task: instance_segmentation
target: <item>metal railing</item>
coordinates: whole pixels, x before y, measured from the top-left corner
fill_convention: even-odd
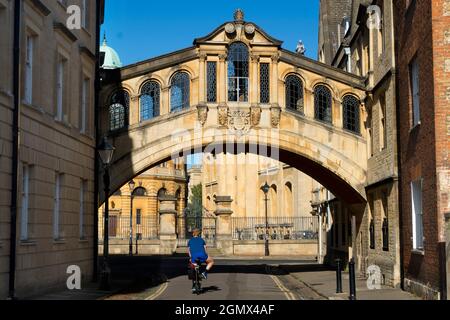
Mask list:
[[[139,221],[137,221],[136,216],[133,216],[133,239],[136,239],[137,235],[139,240],[153,240],[158,239],[159,235],[158,229],[159,229],[157,217],[141,217]],[[110,239],[114,239],[123,240],[129,239],[130,235],[130,216],[109,216],[109,233]],[[103,233],[104,221],[103,217],[99,217],[99,236],[100,240],[103,240]]]
[[[250,240],[264,240],[266,236],[266,227],[267,229],[270,240],[318,240],[319,222],[318,217],[310,217],[282,217],[268,218],[266,223],[266,219],[263,217],[250,217],[242,218],[236,217],[232,218],[232,232],[233,240],[239,240],[243,241]]]

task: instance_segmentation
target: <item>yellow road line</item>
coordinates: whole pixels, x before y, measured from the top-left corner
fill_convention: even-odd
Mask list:
[[[159,289],[153,294],[146,298],[145,300],[154,300],[158,298],[168,287],[168,282],[165,282],[165,283],[161,285]]]
[[[288,301],[289,300],[296,300],[294,295],[290,290],[286,288],[276,276],[270,275],[270,276],[275,283],[279,288],[285,295]]]

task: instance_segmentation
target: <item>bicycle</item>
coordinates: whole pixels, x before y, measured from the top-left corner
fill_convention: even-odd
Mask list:
[[[188,274],[189,280],[192,280],[193,284],[192,293],[195,294],[199,295],[203,293],[202,284],[202,275],[201,275],[206,269],[206,265],[205,263],[201,263],[199,259],[197,259],[195,264],[194,264],[190,261],[189,260],[189,265]]]

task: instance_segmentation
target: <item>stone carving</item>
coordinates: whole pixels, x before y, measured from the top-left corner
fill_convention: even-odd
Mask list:
[[[243,21],[245,16],[243,10],[239,9],[237,9],[234,14],[234,20],[237,21]]]
[[[245,27],[245,31],[248,35],[252,35],[255,34],[256,28],[253,24],[246,24]]]
[[[274,106],[272,107],[271,108],[271,123],[273,127],[278,127],[280,123],[281,117],[281,108],[278,106]]]
[[[209,109],[208,108],[206,105],[201,105],[197,106],[198,117],[198,121],[200,122],[202,126],[204,126],[207,120],[208,116]]]
[[[251,109],[251,122],[252,126],[257,126],[259,125],[261,120],[262,110],[261,108],[257,106],[253,106]]]
[[[250,118],[250,112],[248,112],[240,110],[232,110],[234,111],[229,111],[228,115],[229,123],[228,125],[230,129],[233,129],[237,131],[242,132],[247,131],[250,127],[251,123]]]
[[[225,29],[226,33],[231,34],[235,33],[236,29],[234,24],[232,23],[228,23],[227,25],[226,23]]]
[[[229,110],[227,106],[219,106],[218,109],[218,121],[220,126],[227,126],[228,124],[228,110]]]

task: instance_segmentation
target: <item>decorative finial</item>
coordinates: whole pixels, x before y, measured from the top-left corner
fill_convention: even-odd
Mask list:
[[[244,19],[244,14],[243,10],[238,8],[239,9],[235,10],[234,16],[234,20],[237,21],[243,21]]]
[[[106,32],[104,32],[103,42],[103,46],[107,46]]]
[[[302,40],[299,40],[299,41],[296,48],[296,52],[299,54],[304,55],[306,53],[306,49],[304,44],[303,44]]]

